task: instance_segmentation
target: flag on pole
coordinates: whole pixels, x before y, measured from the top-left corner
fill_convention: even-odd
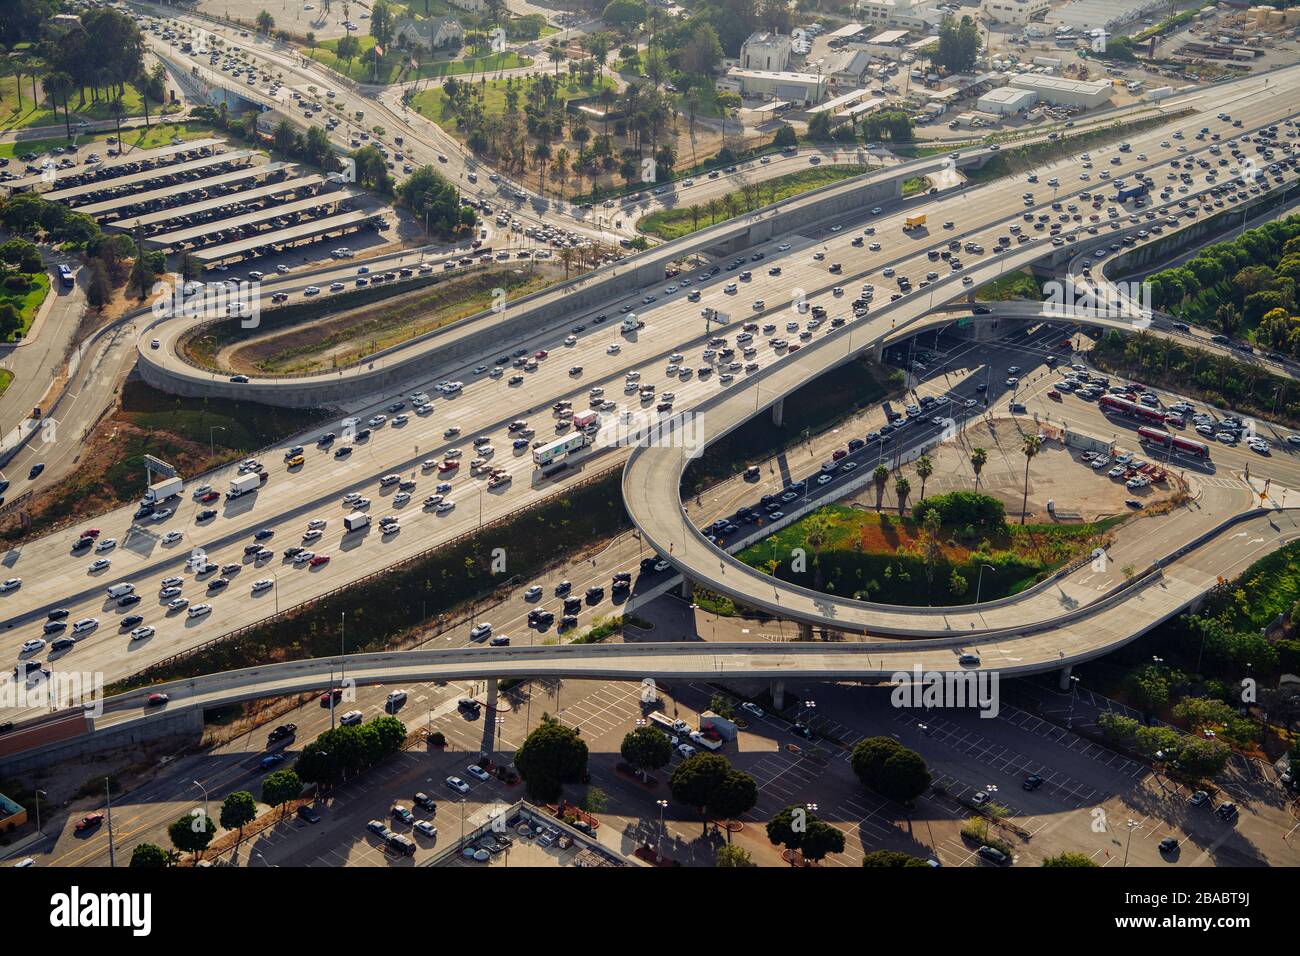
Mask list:
[[[381,45],[380,46],[377,42],[374,47],[374,50],[377,57],[381,57],[384,56],[384,51]]]

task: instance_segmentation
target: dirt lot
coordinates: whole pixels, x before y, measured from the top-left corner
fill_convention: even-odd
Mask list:
[[[1091,521],[1128,511],[1124,502],[1132,497],[1149,506],[1168,499],[1176,489],[1166,482],[1131,491],[1120,481],[1094,471],[1081,460],[1079,451],[1064,448],[1060,441],[1046,440],[1030,465],[1027,521],[1042,523],[1054,521]],[[1004,418],[970,425],[958,441],[943,444],[929,453],[935,470],[926,484],[926,496],[960,490],[979,490],[1002,501],[1009,517],[1019,517],[1024,489],[1025,458],[1022,452],[1021,423]],[[977,483],[969,455],[975,447],[985,448],[987,459]],[[875,486],[869,484],[850,499],[871,508],[875,508]],[[912,466],[902,468],[911,485],[910,501],[918,500],[921,483]],[[892,478],[884,493],[884,507],[897,507]],[[1057,515],[1049,514],[1045,505],[1050,498],[1054,501]]]

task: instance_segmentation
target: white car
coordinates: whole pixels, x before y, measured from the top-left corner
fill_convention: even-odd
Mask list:
[[[203,616],[211,612],[213,608],[211,604],[205,603],[200,603],[189,608],[188,615],[191,619]]]
[[[151,516],[151,520],[156,521],[164,520],[172,514],[172,509],[168,508],[162,508],[164,509],[159,509],[153,512]]]
[[[489,636],[492,632],[492,624],[484,622],[473,626],[470,633],[471,639],[477,640]]]
[[[182,539],[183,536],[183,532],[177,530],[173,530],[166,533],[161,539],[161,543],[165,545],[172,544]]]
[[[0,593],[2,593],[17,589],[22,583],[22,579],[16,577],[7,579],[0,583]]]
[[[488,781],[492,778],[489,773],[481,767],[475,764],[472,764],[466,767],[466,773],[475,778],[484,782]]]
[[[89,572],[94,573],[106,569],[111,565],[111,560],[106,558],[102,558],[96,560],[89,565]]]
[[[791,250],[791,243],[787,242],[783,242],[777,247],[782,252]]]
[[[112,549],[118,544],[117,539],[113,538],[104,538],[97,542],[94,549],[96,553],[103,553]]]
[[[272,579],[260,579],[252,583],[251,591],[255,594],[270,588],[272,587],[274,583]]]
[[[136,640],[148,638],[155,634],[155,629],[151,626],[146,625],[133,629],[129,634],[130,640]]]
[[[308,530],[321,530],[327,527],[327,519],[313,519],[308,522]]]
[[[42,638],[34,638],[26,641],[22,644],[21,653],[29,653],[40,650],[46,646],[46,641]]]
[[[692,757],[697,753],[694,747],[688,744],[683,743],[678,745],[676,749],[679,755],[684,759]]]
[[[756,718],[763,718],[765,715],[765,711],[757,705],[751,702],[745,702],[741,704],[741,709]]]
[[[446,778],[445,782],[448,787],[463,795],[469,793],[470,789],[469,785],[462,779],[453,775]]]

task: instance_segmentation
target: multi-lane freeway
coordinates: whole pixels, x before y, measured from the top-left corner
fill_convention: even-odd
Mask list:
[[[674,412],[702,409],[710,441],[831,366],[898,333],[935,304],[1052,250],[1044,240],[1011,245],[1001,254],[961,253],[976,260],[941,280],[928,253],[951,241],[991,249],[1023,210],[1041,214],[1053,201],[1069,203],[1073,191],[1021,202],[1022,176],[854,213],[746,250],[744,265],[693,272],[690,286],[666,280],[609,301],[598,324],[596,311],[575,315],[573,327],[518,343],[517,350],[548,353],[533,371],[488,375],[501,352],[486,353],[403,389],[415,392],[445,378],[467,382],[460,395],[435,400],[432,413],[397,425],[385,407],[401,396],[389,393],[350,410],[359,417],[389,416],[344,459],[311,444],[312,434],[261,455],[272,477],[258,493],[219,506],[217,516],[199,522],[200,505],[187,495],[164,520],[136,522],[125,508],[97,520],[101,538],[117,538],[105,571],[89,572],[92,556],[68,554],[81,529],[32,541],[6,557],[10,574],[22,577],[22,586],[1,596],[11,650],[37,635],[49,609],[66,608],[71,620],[98,616],[100,627],[60,659],[57,666],[102,671],[110,680],[308,598],[383,568],[550,494],[556,486],[535,480],[528,448],[514,449],[507,423],[524,418],[541,438],[554,432],[553,403],[566,400],[583,409],[597,386],[616,406],[627,392],[627,372],[660,389],[651,409],[671,391]],[[1206,148],[1189,138],[1201,126],[1222,127],[1212,113],[1225,109],[1250,128],[1287,117],[1300,70],[1224,86],[1200,104],[1203,111],[1132,138],[1129,152],[1106,146],[1039,171],[1079,190],[1085,161],[1119,176],[1145,170],[1160,182],[1171,159]],[[645,448],[636,460],[660,460],[650,480],[629,489],[628,506],[650,540],[689,576],[725,591],[748,572],[714,574],[714,566],[731,567],[722,553],[678,521],[676,479],[682,456]],[[214,614],[190,620],[183,612],[167,613],[157,596],[164,577],[180,576],[190,603],[207,600],[206,585],[185,567],[192,548],[201,548],[212,562],[244,566],[212,600]],[[457,448],[471,458],[470,437],[490,437],[495,459],[515,480],[498,491],[460,472],[450,479],[420,466]],[[342,534],[343,495],[351,490],[373,497],[372,512],[399,515],[403,529],[397,534]],[[879,284],[865,318],[812,329],[793,303],[801,299],[841,316],[864,278]],[[758,323],[751,355],[736,355],[740,368],[727,370],[702,356],[710,335],[734,336],[747,317]],[[987,666],[1031,657],[1039,663],[1061,655],[1055,631],[1019,636],[1009,652],[985,651]],[[284,547],[298,543],[310,520],[326,520],[325,534],[310,547],[332,559],[321,567],[294,566],[279,557]],[[388,472],[416,479],[410,502],[397,507],[377,483]],[[1200,577],[1192,574],[1176,588],[1156,583],[1133,589],[1133,606],[1194,588]],[[785,606],[783,612],[843,626],[848,607]],[[1093,653],[1123,637],[1091,622],[1074,647]],[[105,599],[105,587],[127,579],[146,600],[126,610]],[[141,613],[156,635],[131,643],[115,624],[128,613]],[[243,555],[258,529],[273,531],[269,562]],[[454,508],[438,513],[419,504],[444,481]],[[702,307],[714,307],[732,318],[721,332],[704,333]],[[616,330],[623,307],[638,312],[647,326],[630,336]],[[904,235],[902,219],[920,207],[930,215],[928,230]],[[891,273],[913,277],[915,291],[889,303]],[[306,444],[306,465],[292,473],[283,463],[287,445]],[[748,573],[745,590],[761,606],[772,580]],[[1138,222],[1098,222],[1099,235],[1140,228]],[[251,581],[269,577],[274,586],[250,598]],[[596,461],[614,464],[627,452],[615,448]],[[999,619],[981,627],[1015,626],[1021,619]],[[1210,188],[1198,171],[1196,186],[1182,197]],[[1223,518],[1249,502],[1223,503]],[[164,533],[181,532],[178,542],[162,545]],[[947,645],[932,661],[952,663]],[[1092,226],[1083,215],[1065,230]],[[943,633],[948,626],[920,623],[917,627]],[[223,490],[228,473],[207,479]],[[693,370],[668,376],[669,364]],[[910,618],[930,617],[915,611],[897,611]],[[1150,606],[1167,613],[1167,600]]]

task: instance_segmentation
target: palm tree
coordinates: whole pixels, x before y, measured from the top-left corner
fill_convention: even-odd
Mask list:
[[[880,511],[884,490],[887,483],[889,471],[882,463],[876,467],[873,473],[873,479],[876,487],[877,499],[877,510]]]
[[[1027,505],[1027,494],[1030,463],[1032,459],[1041,449],[1042,439],[1038,434],[1023,437],[1022,450],[1026,460],[1024,483],[1024,491],[1022,501],[1022,512],[1020,523],[1025,524]]]
[[[916,474],[921,480],[921,484],[920,499],[923,501],[925,497],[925,488],[927,480],[933,473],[933,463],[929,456],[923,454],[916,460]]]
[[[553,39],[549,43],[547,49],[547,54],[549,61],[555,65],[555,75],[558,80],[558,69],[559,65],[565,58],[557,40]]]
[[[70,125],[68,102],[69,95],[75,86],[74,82],[68,74],[61,72],[54,72],[46,76],[42,82],[44,88],[57,115],[58,100],[62,99],[65,118],[65,127],[70,140],[72,136]]]
[[[698,230],[698,223],[700,211],[700,208],[698,204],[693,204],[688,208],[692,218],[692,231]]]
[[[569,273],[575,257],[575,250],[566,246],[560,250],[560,259],[565,268],[566,280],[569,278]]]
[[[970,454],[970,460],[976,479],[976,485],[978,486],[982,469],[987,461],[987,453],[985,449],[981,447],[975,447]]]
[[[907,497],[910,492],[910,483],[907,478],[900,476],[895,480],[895,488],[898,501],[898,505],[900,516],[905,510]]]
[[[705,208],[710,218],[710,223],[713,224],[716,222],[716,217],[718,209],[718,203],[716,198],[711,198],[705,203]]]

